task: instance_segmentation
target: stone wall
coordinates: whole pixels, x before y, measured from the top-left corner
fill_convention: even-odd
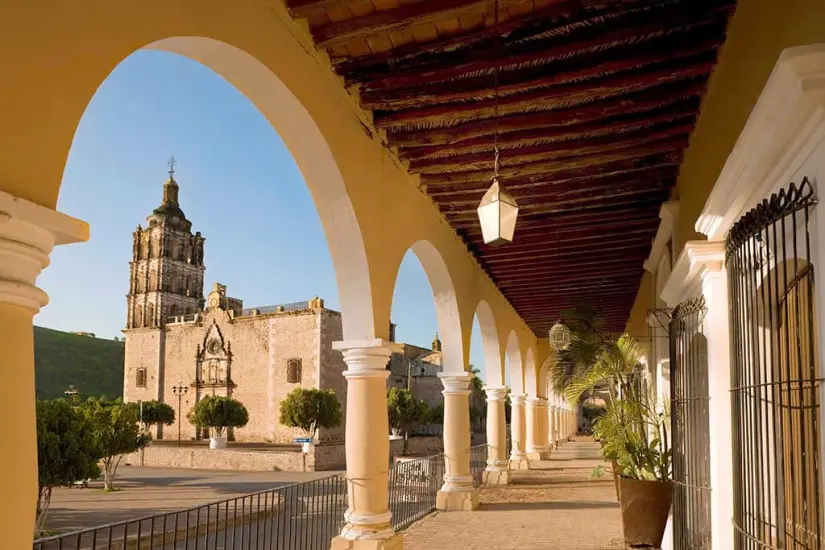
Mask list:
[[[229,449],[212,450],[202,446],[188,446],[178,447],[162,445],[151,445],[144,449],[142,465],[155,467],[253,471],[302,471],[303,465],[303,457],[301,451],[249,451]],[[125,462],[135,466],[141,466],[140,451],[126,456]],[[307,460],[307,470],[311,471],[310,460]]]
[[[409,437],[407,444],[407,450],[405,454],[403,450],[404,441],[400,439],[398,440],[390,440],[390,456],[391,460],[398,456],[420,456],[437,454],[443,452],[443,438],[439,436],[428,436],[424,437]]]

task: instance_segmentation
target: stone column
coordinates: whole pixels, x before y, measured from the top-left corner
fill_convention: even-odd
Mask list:
[[[488,454],[487,463],[482,480],[483,484],[488,485],[505,484],[509,483],[509,464],[506,453],[506,422],[504,405],[508,387],[484,387],[487,397],[487,442]]]
[[[734,533],[731,519],[734,515],[733,492],[734,475],[732,461],[731,382],[727,273],[723,263],[725,246],[723,242],[718,242],[716,261],[705,262],[705,270],[702,277],[702,290],[707,308],[705,318],[706,328],[709,394],[708,410],[709,418],[710,479],[712,489],[710,493],[712,532],[712,548],[734,548]]]
[[[5,423],[3,437],[8,443],[0,454],[0,471],[6,472],[3,491],[6,504],[0,518],[3,548],[16,549],[30,548],[34,529],[38,482],[33,341],[33,316],[49,302],[47,294],[35,286],[38,275],[49,263],[49,255],[55,245],[88,240],[88,225],[84,222],[0,191],[0,349],[2,349],[3,397],[0,401],[0,415],[14,421]]]
[[[556,447],[560,446],[561,442],[562,425],[561,421],[562,419],[561,412],[561,407],[558,403],[555,408],[554,417],[556,428],[554,432],[555,441]]]
[[[539,397],[536,402],[537,416],[537,431],[535,448],[538,450],[541,459],[545,460],[548,459],[551,448],[549,444],[548,427],[548,402],[546,398]]]
[[[555,406],[553,405],[552,398],[548,401],[547,420],[547,431],[548,445],[550,450],[555,449],[555,440],[554,433],[555,425],[554,418],[555,410]]]
[[[474,487],[470,467],[470,430],[469,407],[470,383],[473,375],[467,372],[454,373],[443,372],[438,374],[444,386],[444,444],[445,466],[444,483],[437,494],[436,508],[440,510],[458,510],[469,511],[478,508],[478,495]]]
[[[529,463],[526,453],[526,419],[525,408],[526,394],[511,394],[511,445],[510,470],[524,470],[529,469]]]
[[[541,428],[540,421],[540,407],[539,403],[540,399],[529,395],[526,399],[526,454],[529,461],[541,460],[541,450],[539,446],[540,432]]]
[[[347,367],[343,374],[347,381],[346,432],[346,454],[348,497],[348,508],[344,515],[345,525],[340,534],[332,540],[331,550],[396,550],[402,548],[402,537],[394,533],[391,526],[391,515],[388,504],[389,430],[386,395],[386,381],[390,372],[386,368],[391,353],[387,342],[378,339],[372,340],[335,342],[334,349],[342,351]]]

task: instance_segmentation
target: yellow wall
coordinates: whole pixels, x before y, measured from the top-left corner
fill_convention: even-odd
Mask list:
[[[730,24],[726,43],[722,49],[718,65],[712,76],[697,125],[681,168],[674,197],[680,201],[680,213],[676,232],[678,240],[674,258],[678,257],[685,241],[704,238],[694,230],[695,222],[721,170],[782,51],[788,47],[825,42],[825,0],[740,0],[735,14]]]
[[[344,89],[342,81],[332,73],[326,56],[315,51],[304,26],[292,20],[280,0],[122,0],[86,0],[52,3],[9,1],[0,4],[0,189],[53,209],[56,205],[63,171],[77,124],[98,87],[118,63],[133,52],[152,43],[176,37],[205,37],[246,53],[276,76],[309,114],[343,180],[360,231],[367,266],[359,280],[367,279],[371,300],[369,330],[362,330],[358,337],[387,337],[393,291],[398,268],[407,248],[423,239],[433,244],[443,258],[455,290],[458,314],[450,317],[462,339],[457,361],[450,361],[449,369],[466,368],[473,317],[479,300],[485,299],[494,312],[501,350],[511,330],[517,332],[523,357],[537,340],[467,250],[414,179],[388,155],[381,142],[370,134],[370,123]],[[335,238],[336,229],[331,225],[342,202],[325,197],[326,179],[310,177],[317,159],[295,152],[307,149],[305,136],[290,131],[276,105],[266,105],[267,89],[234,73],[232,63],[206,63],[248,95],[268,118],[293,153],[317,205],[329,241]],[[348,255],[330,246],[337,273]]]

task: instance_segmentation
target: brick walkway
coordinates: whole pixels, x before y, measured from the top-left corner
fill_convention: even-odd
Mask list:
[[[482,489],[480,493],[481,507],[475,512],[437,512],[411,526],[405,533],[405,550],[513,550],[610,549],[623,548],[619,505],[616,501],[612,476],[608,473],[598,480],[588,480],[589,474],[601,461],[598,452],[598,445],[588,438],[582,437],[565,445],[553,452],[550,460],[537,463],[534,470],[514,473],[512,485]]]

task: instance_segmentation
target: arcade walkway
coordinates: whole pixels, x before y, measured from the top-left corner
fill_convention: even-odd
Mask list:
[[[483,489],[480,494],[482,505],[479,510],[472,512],[437,512],[410,527],[404,534],[405,550],[475,550],[510,550],[613,549],[622,547],[620,512],[615,496],[613,481],[609,473],[597,480],[589,480],[589,474],[600,462],[597,444],[588,438],[578,438],[553,452],[550,460],[538,463],[533,471],[515,472],[512,485]]]

